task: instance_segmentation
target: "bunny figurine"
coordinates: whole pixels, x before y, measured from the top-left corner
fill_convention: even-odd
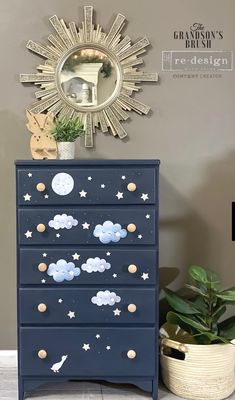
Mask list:
[[[57,145],[55,140],[53,136],[50,132],[54,125],[54,117],[53,113],[49,112],[46,114],[35,114],[27,109],[26,114],[28,119],[28,123],[26,125],[28,129],[32,134],[30,145],[32,157],[34,159],[57,159]]]

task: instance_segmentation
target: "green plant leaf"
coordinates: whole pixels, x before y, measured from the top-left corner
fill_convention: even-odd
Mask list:
[[[235,316],[233,316],[221,322],[218,326],[219,331],[219,335],[223,337],[228,340],[232,340],[235,339]]]
[[[190,284],[186,284],[185,286],[194,292],[201,295],[201,296],[205,297],[209,296],[208,295],[205,290],[202,289],[204,288],[200,288]]]
[[[85,132],[84,133],[83,125],[79,117],[73,118],[71,118],[66,116],[62,116],[55,119],[54,127],[53,127],[51,132],[55,138],[56,142],[73,142],[79,137],[83,136]]]
[[[228,289],[224,291],[217,293],[216,294],[217,297],[227,302],[235,302],[235,289],[234,287],[229,289]]]
[[[213,323],[216,323],[226,311],[226,306],[222,304],[223,305],[219,305],[221,306],[215,310],[215,311],[212,315],[212,319]]]
[[[229,341],[225,338],[214,334],[210,332],[203,332],[193,335],[196,340],[198,341],[198,343],[204,344],[219,343],[229,343]]]
[[[192,279],[200,283],[207,283],[207,273],[205,269],[203,267],[192,265],[189,269],[189,275],[190,275]]]
[[[187,328],[194,328],[197,332],[208,331],[209,331],[209,328],[205,325],[199,322],[196,318],[197,317],[190,316],[190,317],[170,311],[170,312],[167,313],[167,318],[166,316],[167,322],[174,324],[178,324],[181,328],[186,330],[186,331],[191,333],[192,331],[193,330]]]
[[[167,288],[164,289],[164,290],[166,297],[166,299],[169,304],[175,311],[185,314],[198,314],[201,312],[195,307],[194,307],[193,303],[183,299],[174,293],[174,292]]]

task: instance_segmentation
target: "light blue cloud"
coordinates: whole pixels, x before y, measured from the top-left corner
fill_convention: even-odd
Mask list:
[[[59,215],[59,214],[54,216],[53,220],[51,220],[49,221],[49,225],[50,227],[56,229],[54,230],[62,229],[67,228],[65,229],[70,229],[74,226],[77,226],[79,222],[70,215],[64,214]]]
[[[75,264],[71,262],[66,263],[68,262],[66,260],[62,259],[61,259],[56,262],[58,263],[51,263],[48,268],[47,273],[48,275],[53,277],[54,281],[58,282],[59,283],[64,281],[65,280],[70,281],[74,279],[74,277],[79,276],[81,271],[79,267],[75,267]]]
[[[82,264],[81,269],[89,273],[95,272],[99,272],[102,273],[106,271],[104,270],[108,270],[111,268],[111,264],[107,262],[106,261],[105,259],[101,259],[98,257],[94,257],[96,258],[90,258],[86,260],[86,263]]]
[[[121,225],[117,223],[113,225],[113,222],[109,221],[104,221],[103,225],[97,224],[93,232],[93,235],[99,239],[101,243],[106,244],[113,242],[115,243],[120,241],[121,238],[125,238],[127,236],[127,232],[126,229],[122,229]]]
[[[95,304],[100,307],[100,306],[107,305],[112,306],[116,303],[118,303],[121,301],[121,297],[119,296],[114,292],[110,292],[109,290],[104,290],[106,291],[101,291],[97,292],[96,296],[92,297],[91,301],[94,305]]]

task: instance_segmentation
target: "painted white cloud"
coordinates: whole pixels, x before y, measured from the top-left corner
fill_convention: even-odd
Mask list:
[[[63,259],[61,259],[56,262],[58,263],[51,263],[48,268],[47,273],[48,275],[53,277],[53,279],[57,282],[62,282],[65,280],[69,281],[73,280],[74,277],[79,276],[81,271],[79,267],[75,267],[75,264],[72,262],[68,262]]]
[[[67,228],[65,229],[70,229],[74,226],[77,226],[79,222],[70,215],[64,214],[58,215],[60,214],[56,215],[55,215],[53,219],[49,221],[49,226],[57,230]]]
[[[90,258],[86,260],[86,263],[82,264],[81,269],[84,271],[89,272],[87,273],[98,272],[102,273],[106,270],[108,270],[111,268],[111,264],[107,262],[106,261],[105,259],[101,259],[98,257],[94,257],[96,258]]]
[[[101,291],[97,292],[96,296],[92,297],[91,302],[96,305],[99,306],[107,305],[112,306],[116,303],[118,303],[121,301],[121,297],[119,296],[114,292],[110,292],[109,290],[104,290],[106,291]]]
[[[115,243],[120,241],[121,238],[125,238],[127,236],[127,232],[126,229],[123,229],[120,224],[116,223],[116,224],[110,221],[106,221],[102,224],[104,225],[97,224],[93,232],[93,235],[99,239],[101,243],[106,244],[113,242]]]

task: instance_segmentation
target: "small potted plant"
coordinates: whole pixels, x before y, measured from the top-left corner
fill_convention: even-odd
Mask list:
[[[235,360],[235,316],[226,319],[222,318],[226,311],[228,305],[235,304],[235,287],[224,290],[220,290],[220,280],[216,274],[198,266],[191,266],[189,270],[190,282],[186,285],[193,295],[190,300],[184,299],[169,289],[164,290],[166,299],[172,310],[167,313],[166,322],[160,330],[161,342],[161,367],[163,380],[165,384],[171,391],[179,396],[190,399],[220,400],[227,398],[235,389],[235,376],[234,372]]]
[[[56,117],[54,122],[54,126],[51,131],[57,143],[58,149],[58,159],[74,159],[75,153],[75,140],[79,137],[84,136],[84,130],[83,125],[79,117],[73,118],[65,116],[61,116],[57,118]]]

